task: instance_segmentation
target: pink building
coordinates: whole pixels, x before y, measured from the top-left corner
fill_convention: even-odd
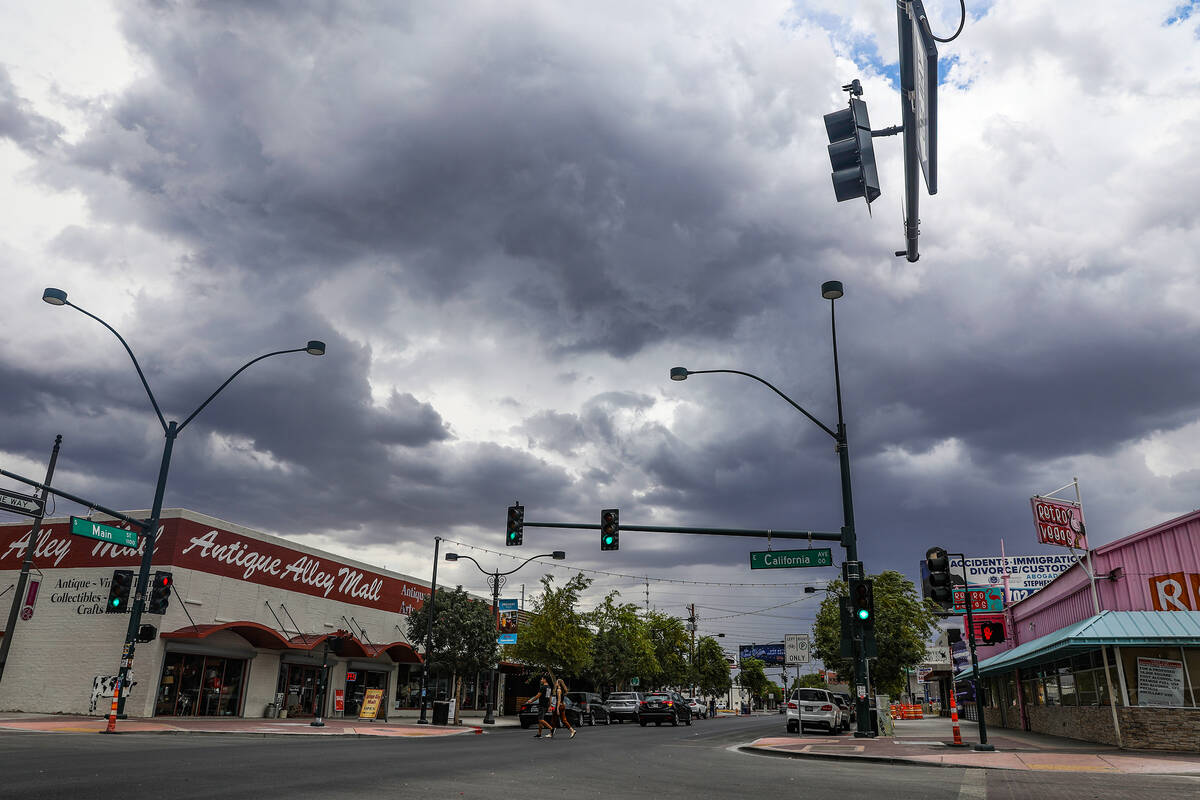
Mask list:
[[[978,650],[988,724],[1108,743],[1129,747],[1200,751],[1200,543],[1200,510],[1093,549],[1094,591],[1084,563],[1074,565],[1042,589],[1006,610],[1007,642]]]

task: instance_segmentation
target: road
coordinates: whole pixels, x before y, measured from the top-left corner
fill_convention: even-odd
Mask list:
[[[883,800],[980,800],[1054,797],[1060,799],[1190,796],[1200,791],[1200,781],[1192,778],[954,769],[772,757],[738,752],[735,745],[783,731],[781,716],[700,720],[688,728],[620,726],[582,728],[576,739],[533,740],[531,731],[505,727],[482,734],[437,738],[259,737],[215,735],[0,733],[0,797],[63,799],[116,797],[122,795],[184,798],[348,798],[385,797],[480,800],[553,797],[582,798],[816,798],[867,797]]]

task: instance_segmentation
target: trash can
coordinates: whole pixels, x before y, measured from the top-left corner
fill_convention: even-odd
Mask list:
[[[449,721],[450,702],[446,701],[434,701],[432,705],[432,724],[437,725],[447,725]]]
[[[264,718],[273,719],[277,717],[278,712],[278,708],[275,703],[267,703],[265,709],[264,714]]]

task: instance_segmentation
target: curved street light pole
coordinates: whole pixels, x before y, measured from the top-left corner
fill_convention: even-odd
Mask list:
[[[447,553],[444,558],[448,561],[469,560],[483,573],[488,576],[489,586],[492,590],[493,628],[498,634],[499,628],[498,596],[500,588],[504,585],[506,577],[516,572],[535,559],[546,557],[550,557],[556,560],[565,560],[565,551],[554,551],[551,553],[535,555],[526,559],[514,569],[502,573],[497,570],[490,572],[482,567],[473,557],[454,553]],[[489,681],[489,697],[483,724],[495,724],[494,714],[495,698],[498,687],[498,670],[493,668],[491,681]]]
[[[675,367],[670,370],[670,379],[681,382],[693,374],[723,373],[737,374],[756,380],[769,388],[835,440],[835,446],[839,459],[843,513],[842,544],[846,552],[846,562],[858,562],[846,425],[844,421],[836,331],[835,301],[845,295],[841,281],[825,281],[821,287],[822,297],[830,301],[836,401],[838,418],[836,430],[831,429],[776,387],[761,377],[745,371],[727,369],[705,370],[692,370],[682,367]],[[857,620],[852,620],[855,635],[855,680],[859,686],[867,683],[867,661]],[[858,708],[856,737],[873,737],[869,719],[869,699],[855,691]]]
[[[166,420],[135,355],[123,337],[110,325],[99,317],[70,302],[65,291],[51,287],[44,290],[42,301],[55,306],[68,306],[99,322],[117,337],[130,357],[165,434],[165,441],[150,518],[143,523],[142,557],[134,601],[131,605],[129,622],[114,694],[114,702],[106,732],[115,732],[116,718],[124,718],[125,694],[123,690],[128,683],[132,665],[159,524],[166,484],[174,442],[178,435],[230,382],[251,365],[271,356],[300,352],[316,356],[325,355],[325,343],[311,339],[305,347],[276,351],[256,357],[238,369],[180,424]]]

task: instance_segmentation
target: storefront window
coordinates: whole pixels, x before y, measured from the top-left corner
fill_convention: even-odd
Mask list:
[[[1099,694],[1097,690],[1097,676],[1095,671],[1089,670],[1076,674],[1075,679],[1075,685],[1079,706],[1099,706]],[[1103,675],[1101,670],[1100,678],[1102,682]]]
[[[166,653],[164,667],[156,699],[155,714],[162,716],[238,716],[241,706],[242,688],[247,665],[245,660],[176,653]]]
[[[1061,696],[1061,704],[1065,706],[1074,706],[1078,704],[1076,693],[1076,679],[1069,667],[1061,667],[1058,671],[1058,679]]]
[[[1187,686],[1187,673],[1178,647],[1149,647],[1145,648],[1121,647],[1120,656],[1131,706],[1193,707],[1192,697]]]

